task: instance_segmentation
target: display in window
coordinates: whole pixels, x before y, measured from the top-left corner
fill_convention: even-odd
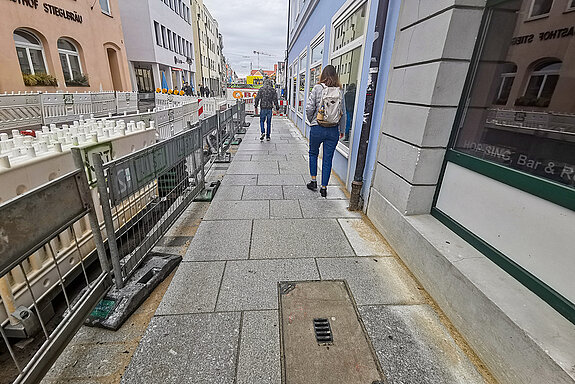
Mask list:
[[[572,38],[565,38],[549,40],[536,38],[549,30],[557,30],[573,23],[573,13],[549,12],[551,2],[534,2],[532,10],[550,13],[544,21],[528,22],[532,2],[512,0],[493,7],[484,44],[462,116],[454,147],[458,151],[575,188],[575,105],[573,97],[574,82],[571,74],[575,69],[575,57],[571,52]],[[532,35],[536,37],[520,44],[516,43],[521,36]]]
[[[299,79],[298,100],[298,107],[297,111],[300,113],[303,113],[304,104],[305,100],[305,80],[306,76],[304,72],[299,75]]]
[[[310,93],[314,85],[318,84],[321,73],[322,68],[321,64],[310,69],[310,85],[309,89]]]

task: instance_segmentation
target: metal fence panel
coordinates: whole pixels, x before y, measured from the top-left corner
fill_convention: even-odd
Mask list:
[[[111,113],[115,114],[117,109],[116,98],[115,92],[103,92],[101,93],[91,93],[91,113],[95,117],[99,117],[106,116]]]
[[[125,113],[133,113],[137,112],[138,108],[138,92],[116,92],[116,113],[120,114]]]
[[[1,206],[0,225],[0,255],[0,275],[5,274],[24,259],[36,250],[30,244],[41,243],[47,239],[49,235],[68,226],[80,216],[86,213],[87,207],[86,202],[82,199],[78,189],[79,170],[59,178],[47,185],[40,187],[25,194],[18,198],[7,202]]]

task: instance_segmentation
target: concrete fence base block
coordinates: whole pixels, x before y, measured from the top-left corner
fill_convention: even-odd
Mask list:
[[[537,296],[430,215],[404,216],[379,193],[372,188],[367,214],[374,224],[429,293],[497,380],[501,383],[523,384],[528,383],[575,383],[575,326],[563,317]]]

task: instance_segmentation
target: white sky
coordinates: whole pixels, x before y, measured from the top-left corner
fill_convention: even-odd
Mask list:
[[[286,47],[287,19],[288,0],[202,0],[212,15],[218,22],[220,32],[223,36],[224,48],[223,52],[226,58],[239,77],[244,77],[250,73],[250,60],[253,65],[253,69],[257,69],[258,57],[253,50],[273,55],[273,57],[259,55],[259,65],[261,69],[273,70],[273,65],[279,61],[283,61]]]

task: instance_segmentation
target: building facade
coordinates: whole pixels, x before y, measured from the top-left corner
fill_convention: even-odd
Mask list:
[[[158,88],[176,89],[181,90],[185,81],[193,86],[196,64],[194,58],[194,46],[191,22],[192,16],[189,4],[182,0],[119,0],[128,58],[130,65],[130,71],[131,79],[134,89],[142,93],[152,93]]]
[[[334,171],[350,188],[363,115],[373,29],[374,7],[387,4],[387,19],[363,180],[364,211],[499,382],[512,383],[544,382],[567,383],[574,381],[575,344],[575,259],[571,240],[575,226],[575,99],[572,94],[575,35],[575,0],[469,0],[430,1],[402,0],[400,6],[392,1],[291,1],[287,77],[290,119],[308,136],[309,130],[304,114],[307,95],[325,64],[335,65],[347,93],[350,84],[357,82],[348,143],[339,143],[334,160]]]
[[[0,91],[71,91],[127,91],[132,90],[129,73],[119,8],[117,0],[98,0],[92,5],[85,2],[73,2],[62,0],[54,0],[48,3],[37,0],[11,0],[1,2],[2,21],[0,28],[2,51],[0,58]]]
[[[208,87],[213,95],[220,95],[222,90],[222,79],[224,75],[222,64],[222,59],[223,39],[219,33],[217,21],[213,18],[206,6],[203,4],[202,0],[192,0],[193,19],[192,22],[194,37],[197,46],[196,51],[197,62],[196,81],[199,87],[200,84]]]

